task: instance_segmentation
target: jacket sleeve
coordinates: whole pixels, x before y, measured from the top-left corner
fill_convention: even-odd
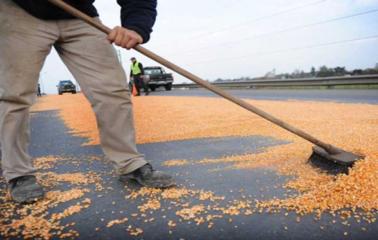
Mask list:
[[[130,29],[135,31],[141,35],[145,44],[149,40],[153,25],[154,25],[157,13],[156,9],[157,5],[157,0],[116,0],[121,7],[121,22],[123,27]]]
[[[144,75],[144,69],[142,63],[139,63],[139,67],[141,71],[141,74]]]

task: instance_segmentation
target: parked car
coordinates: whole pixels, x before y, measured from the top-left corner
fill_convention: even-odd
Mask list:
[[[164,69],[162,67],[156,66],[151,66],[149,67],[144,67],[144,79],[149,88],[153,91],[159,87],[164,86],[164,88],[169,92],[172,88],[173,80],[174,82],[173,75],[170,73],[166,73]]]
[[[58,82],[60,83],[57,86],[58,90],[58,94],[61,95],[64,93],[69,92],[73,93],[71,94],[76,94],[76,87],[74,83],[73,85],[73,82],[69,80],[63,80]]]

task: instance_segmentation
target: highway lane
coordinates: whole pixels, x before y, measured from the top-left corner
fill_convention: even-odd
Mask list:
[[[147,212],[145,218],[140,214],[133,216],[148,199],[141,197],[134,199],[125,198],[135,186],[129,183],[127,189],[118,180],[110,163],[106,161],[99,146],[82,146],[86,139],[71,135],[69,130],[58,116],[57,112],[51,111],[34,114],[31,120],[32,134],[31,154],[35,157],[50,156],[59,156],[63,158],[53,168],[39,171],[53,171],[58,174],[79,172],[88,173],[93,172],[99,174],[104,190],[95,190],[93,184],[85,187],[92,190],[84,196],[91,199],[91,204],[89,208],[64,219],[64,223],[75,222],[73,229],[80,233],[79,239],[229,239],[256,239],[302,239],[305,235],[307,240],[316,239],[352,239],[375,239],[378,233],[377,225],[362,225],[353,221],[346,227],[339,219],[333,224],[331,214],[323,214],[322,218],[314,221],[315,215],[311,214],[301,217],[301,221],[297,222],[297,215],[292,212],[283,211],[275,214],[264,213],[248,215],[243,214],[232,216],[226,215],[219,219],[214,219],[214,225],[210,230],[207,224],[196,224],[193,220],[183,221],[176,214],[181,208],[168,201],[163,201],[160,210]],[[219,206],[224,207],[234,200],[246,199],[255,200],[270,199],[274,197],[285,198],[286,191],[281,186],[287,181],[286,177],[278,175],[273,171],[268,169],[232,169],[224,170],[229,164],[208,165],[196,164],[198,160],[206,158],[216,158],[228,154],[262,152],[266,147],[285,144],[286,141],[264,136],[248,136],[246,137],[233,137],[211,138],[144,144],[138,146],[140,151],[158,168],[166,171],[175,176],[179,187],[191,189],[201,189],[213,192],[217,195],[226,197],[224,201],[219,201]],[[161,164],[167,160],[184,158],[195,162],[191,165],[166,167]],[[129,225],[143,229],[143,235],[136,237],[130,236],[126,230]],[[215,204],[210,201],[202,201],[188,196],[180,201],[186,201],[191,206],[197,204]],[[122,219],[128,217],[128,222],[109,228],[105,226],[108,222],[115,219]],[[45,190],[59,190],[64,191],[74,187],[69,185],[60,183]],[[63,212],[69,203],[64,203],[49,210],[53,212]],[[174,221],[177,225],[173,228],[167,225],[170,220]],[[200,214],[205,217],[209,214],[220,214],[210,209],[207,214]],[[0,183],[0,188],[5,189],[4,182]],[[92,160],[94,155],[102,160]],[[367,227],[366,231],[361,230],[362,226]],[[345,231],[351,235],[345,236]]]
[[[378,89],[326,89],[322,90],[316,89],[243,89],[239,90],[225,90],[228,92],[237,97],[250,99],[273,100],[293,100],[320,101],[327,101],[349,103],[357,103],[378,104]],[[188,96],[211,97],[216,97],[216,95],[209,91],[204,89],[174,89],[171,91],[166,91],[160,88],[150,95],[163,96]]]

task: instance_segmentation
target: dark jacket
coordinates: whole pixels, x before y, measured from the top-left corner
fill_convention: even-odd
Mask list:
[[[136,31],[142,36],[144,42],[148,41],[156,18],[157,12],[156,13],[157,0],[116,0],[121,7],[121,23],[123,27]],[[47,0],[12,0],[29,13],[34,16],[41,19],[48,20],[73,19],[74,17],[60,9],[47,2]],[[98,16],[98,13],[96,9],[93,5],[94,0],[63,0],[67,3],[82,11],[92,17]]]

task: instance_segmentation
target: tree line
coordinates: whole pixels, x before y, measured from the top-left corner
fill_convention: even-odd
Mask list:
[[[347,70],[346,67],[336,66],[338,67],[328,67],[324,65],[320,66],[317,70],[315,67],[311,67],[310,71],[307,72],[302,70],[297,69],[290,73],[284,73],[276,74],[276,70],[274,69],[265,74],[264,76],[255,78],[246,77],[242,77],[231,79],[225,79],[219,78],[213,81],[216,82],[241,81],[255,80],[262,79],[291,79],[304,78],[327,77],[347,76],[354,75],[363,75],[378,74],[378,63],[372,68],[371,68]]]

